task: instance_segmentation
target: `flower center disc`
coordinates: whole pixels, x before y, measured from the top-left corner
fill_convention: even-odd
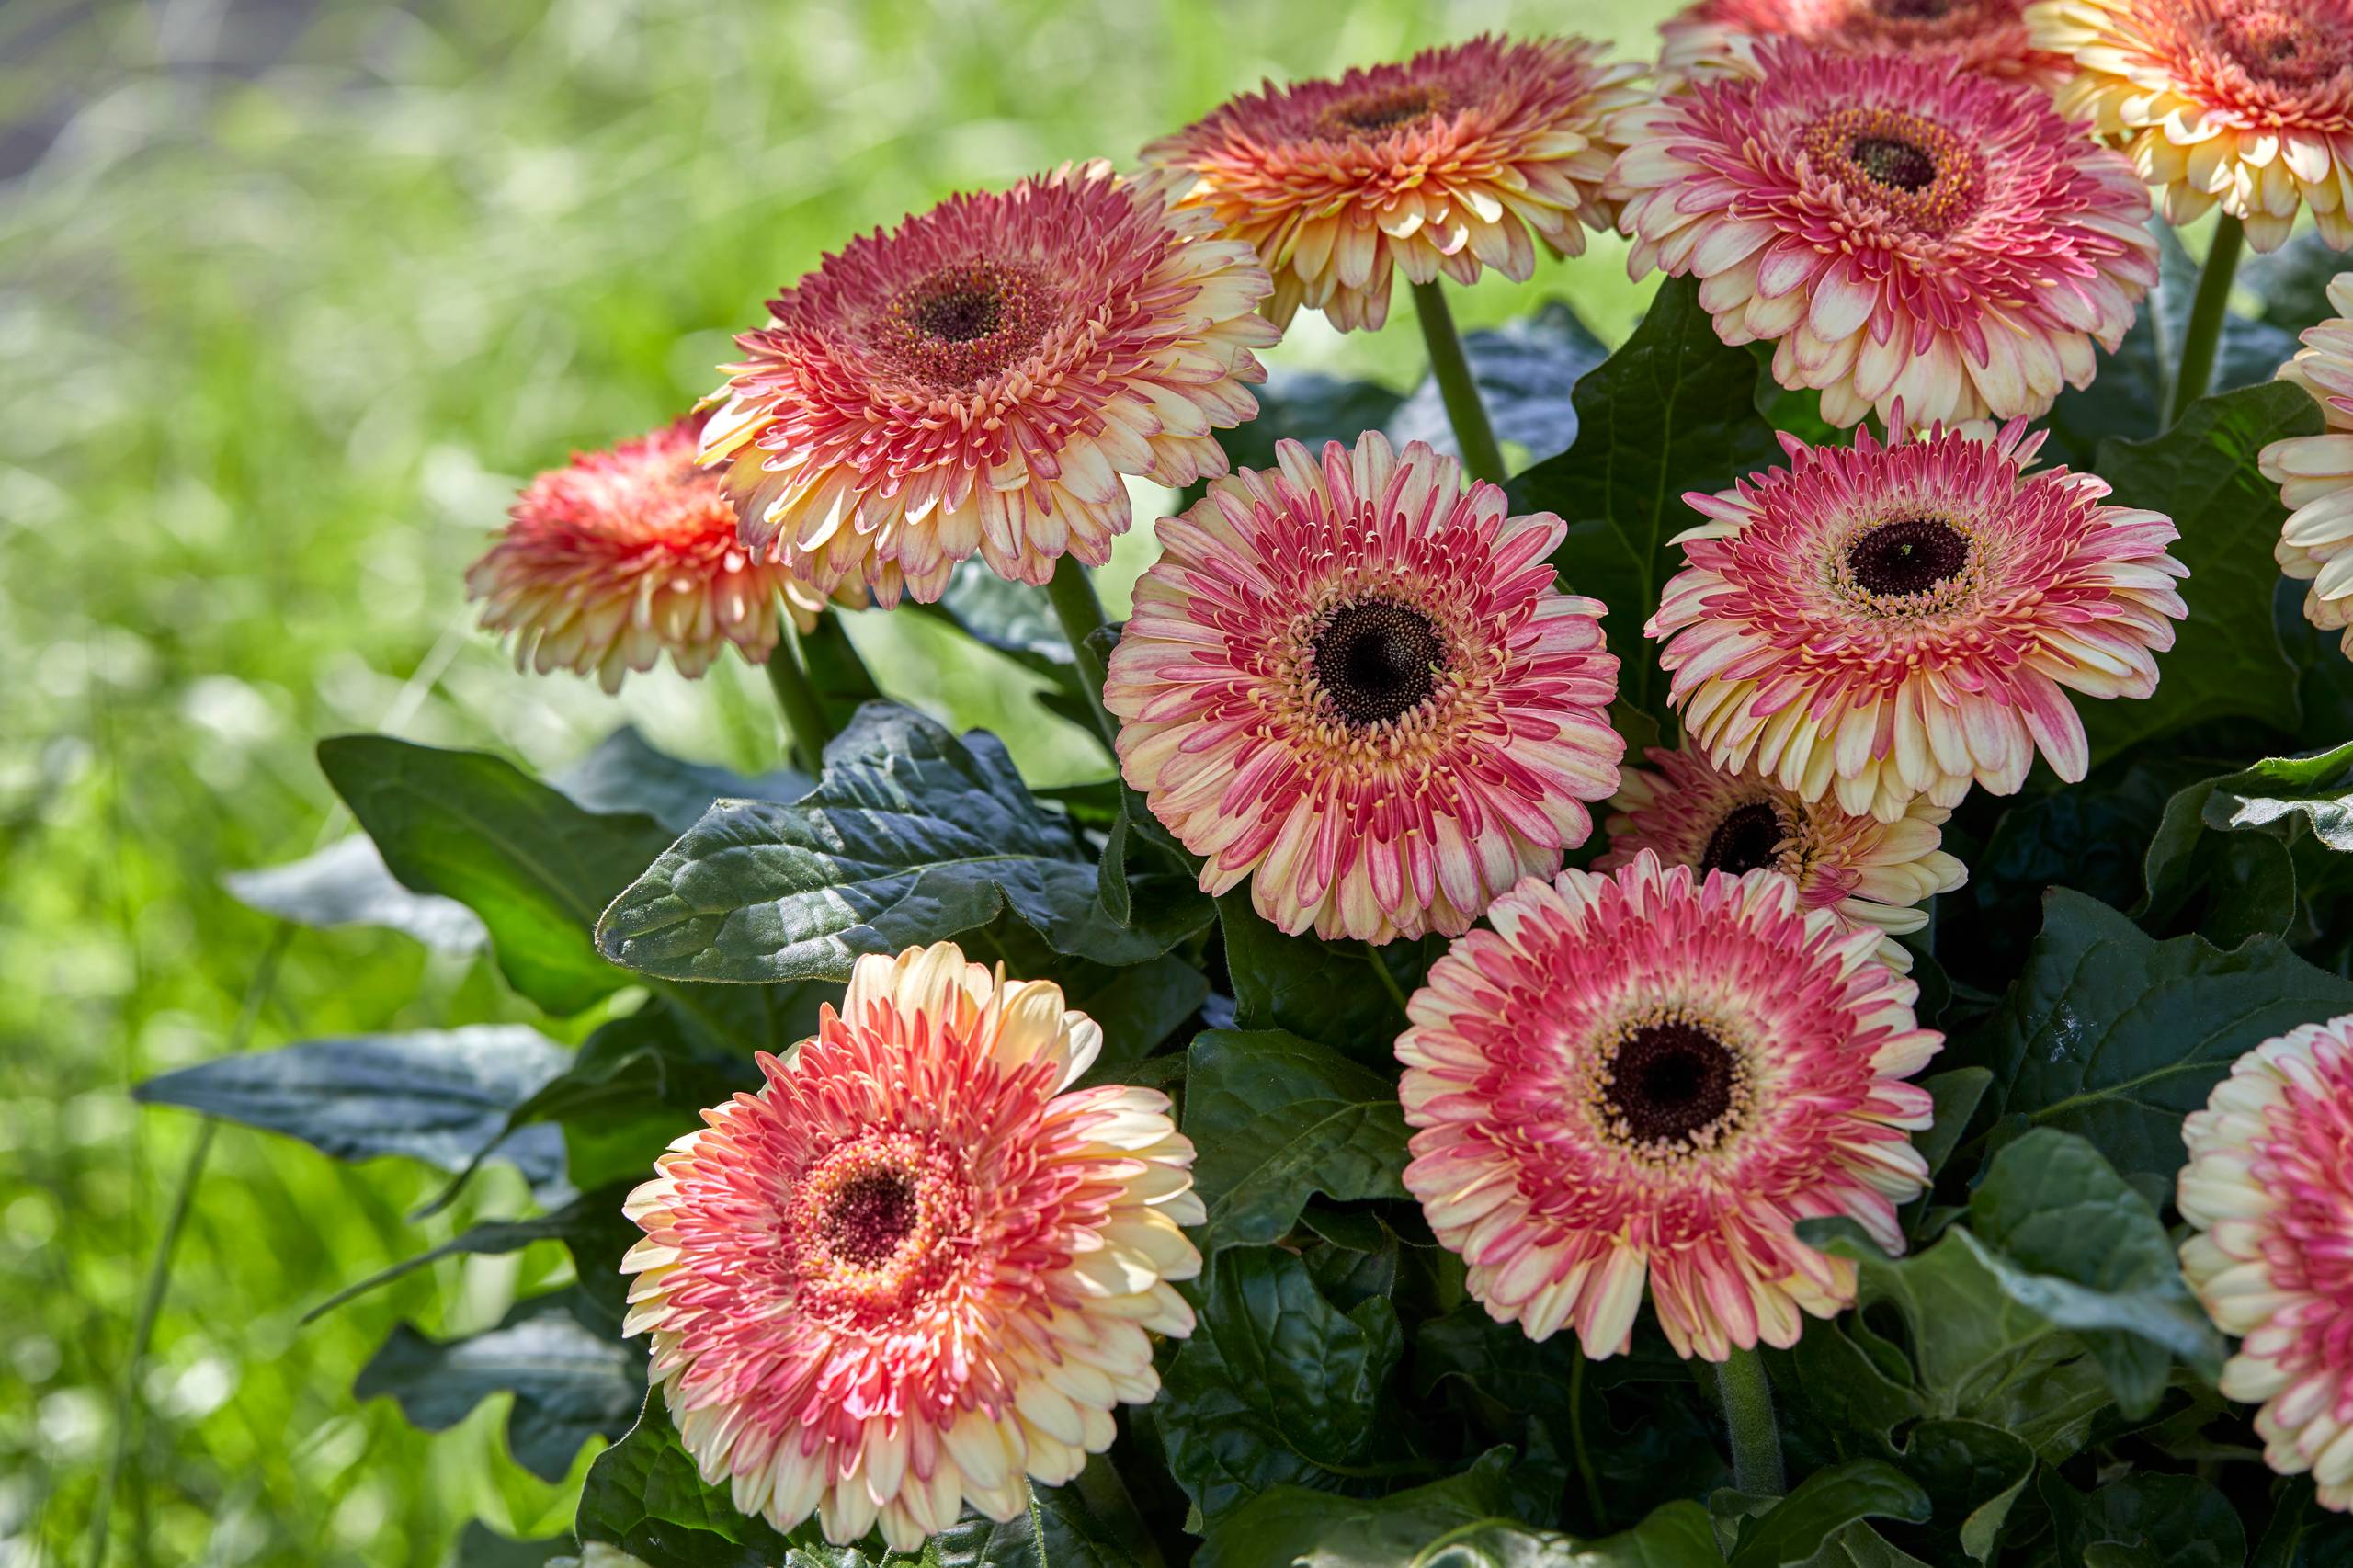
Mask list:
[[[1927,151],[1899,137],[1857,137],[1848,143],[1847,157],[1854,165],[1878,185],[1915,195],[1934,184],[1938,174],[1935,160]]]
[[[882,330],[887,347],[906,373],[933,387],[963,390],[1007,368],[1037,344],[1044,330],[1045,315],[1037,281],[1025,269],[984,258],[944,265],[901,292],[887,310]]]
[[[1445,665],[1445,646],[1431,620],[1418,611],[1399,603],[1373,600],[1347,606],[1334,613],[1313,638],[1313,663],[1316,679],[1352,728],[1391,721],[1416,707],[1435,691],[1437,671]]]
[[[840,1185],[823,1221],[821,1233],[825,1248],[840,1260],[861,1268],[871,1268],[892,1256],[915,1226],[919,1213],[918,1199],[906,1174],[885,1166],[859,1171]]]
[[[1435,85],[1422,85],[1368,94],[1333,106],[1324,113],[1328,126],[1342,135],[1363,139],[1375,138],[1442,111],[1446,96]]]
[[[1614,1054],[1602,1097],[1614,1121],[1621,1124],[1625,1135],[1637,1145],[1691,1145],[1696,1136],[1720,1125],[1733,1109],[1742,1078],[1735,1054],[1705,1029],[1688,1022],[1668,1022],[1633,1029]]]
[[[1904,597],[1924,593],[1953,579],[1970,563],[1971,548],[1968,537],[1946,522],[1932,517],[1894,521],[1871,529],[1853,540],[1847,549],[1847,564],[1856,582],[1874,597]]]
[[[1943,234],[1964,223],[1978,209],[1982,156],[1954,132],[1924,117],[1889,108],[1855,107],[1836,110],[1804,132],[1801,141],[1818,176],[1839,184],[1848,203],[1876,210],[1894,222],[1893,233]]]
[[[1954,0],[1877,0],[1869,6],[1871,13],[1881,19],[1894,21],[1940,21],[1949,17],[1955,8]]]
[[[2302,13],[2302,6],[2261,5],[2226,16],[2222,24],[2222,49],[2245,70],[2256,79],[2290,86],[2307,86],[2328,80],[2353,64],[2353,40],[2329,28],[2324,21]]]
[[[1699,864],[1700,874],[1718,869],[1735,876],[1777,864],[1779,845],[1785,835],[1779,814],[1768,801],[1760,801],[1742,805],[1727,814],[1711,834]]]

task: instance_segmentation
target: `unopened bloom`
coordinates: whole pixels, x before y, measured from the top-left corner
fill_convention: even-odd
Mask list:
[[[1250,878],[1253,907],[1280,929],[1379,942],[1436,931],[1457,935],[1522,875],[1551,872],[1592,830],[1587,806],[1615,790],[1623,743],[1607,722],[1619,662],[1604,649],[1597,601],[1556,592],[1550,556],[1565,529],[1552,514],[1513,516],[1499,486],[1463,483],[1460,462],[1415,442],[1400,457],[1379,433],[1366,433],[1352,450],[1331,442],[1317,460],[1296,441],[1278,443],[1279,468],[1221,479],[1188,514],[1158,525],[1162,556],[1136,585],[1133,614],[1110,661],[1105,705],[1122,721],[1118,745],[1124,777],[1188,850],[1206,858],[1200,885],[1215,895]]]
[[[2289,238],[2300,208],[2310,208],[2327,244],[2341,251],[2353,244],[2353,5],[2347,0],[2044,0],[2025,13],[2034,45],[2070,57],[2075,76],[2058,95],[2059,109],[2120,144],[2160,195],[2167,222],[2185,225],[2216,206],[2244,222],[2248,241],[2257,251],[2273,251]]]
[[[2280,485],[2283,503],[2291,509],[2274,553],[2287,576],[2313,583],[2303,601],[2303,614],[2314,627],[2341,631],[2340,647],[2353,657],[2353,273],[2339,274],[2328,286],[2329,301],[2339,313],[2302,334],[2305,346],[2279,373],[2305,389],[2319,405],[2327,427],[2322,435],[2286,438],[2265,446],[2258,460],[2265,477]]]
[[[1779,40],[1756,45],[1759,75],[1701,83],[1620,118],[1616,134],[1627,144],[1608,188],[1624,205],[1619,226],[1634,239],[1629,269],[1700,278],[1699,299],[1727,344],[1774,343],[1773,373],[1783,387],[1820,389],[1823,416],[1842,426],[1904,403],[1916,424],[2040,415],[2064,385],[2086,386],[2095,372],[2095,345],[2115,350],[2158,272],[2146,190],[2130,165],[2064,122],[2040,90],[1956,71],[1949,59],[1836,52]]]
[[[1654,852],[1665,865],[1691,867],[1699,877],[1719,869],[1735,876],[1764,868],[1793,878],[1803,907],[1831,909],[1851,928],[1869,926],[1883,934],[1878,949],[1881,959],[1908,972],[1911,952],[1893,938],[1927,926],[1926,899],[1962,886],[1968,874],[1961,862],[1939,847],[1946,810],[1916,798],[1893,823],[1850,812],[1830,798],[1811,801],[1753,771],[1726,772],[1688,747],[1646,750],[1650,769],[1627,768],[1607,824],[1610,848],[1593,863],[1597,871],[1613,870],[1644,851]]]
[[[1483,37],[1392,63],[1240,96],[1189,128],[1145,147],[1144,159],[1194,178],[1193,195],[1227,232],[1252,244],[1275,278],[1267,314],[1285,324],[1301,305],[1322,311],[1339,330],[1376,330],[1385,323],[1395,269],[1420,284],[1443,275],[1468,285],[1487,267],[1518,281],[1531,277],[1538,242],[1558,254],[1579,255],[1585,243],[1578,224],[1606,230],[1612,217],[1599,192],[1617,150],[1603,130],[1608,116],[1640,100],[1638,64],[1605,62],[1598,47],[1574,39],[1519,42]]]
[[[1971,73],[2053,88],[2067,79],[2068,61],[2030,47],[2022,14],[2028,0],[1700,0],[1662,25],[1661,75],[1675,82],[1727,74],[1760,75],[1755,45],[1769,39],[1791,38],[1831,51],[1945,56]]]
[[[1722,769],[1756,772],[1810,801],[1834,796],[1848,811],[1898,823],[1916,796],[1949,809],[1974,782],[1998,795],[2019,790],[2039,749],[2063,779],[2080,780],[2088,767],[2088,739],[2066,691],[2104,698],[2149,696],[2158,678],[2154,654],[2169,648],[2186,608],[2175,585],[2188,570],[2165,553],[2177,530],[2154,511],[2103,505],[2109,485],[2063,467],[2027,472],[2041,442],[2018,421],[1990,442],[1943,428],[1883,444],[1863,430],[1851,446],[1813,448],[1784,435],[1790,465],[1750,476],[1727,492],[1684,497],[1707,521],[1677,537],[1688,564],[1669,582],[1646,632],[1665,642],[1660,656],[1692,743]]]
[[[824,600],[756,557],[738,541],[735,514],[716,478],[695,466],[700,418],[691,416],[608,450],[575,454],[568,466],[539,474],[514,503],[506,530],[466,573],[468,597],[483,601],[483,627],[513,636],[517,667],[595,673],[607,692],[618,691],[628,671],[649,671],[665,651],[687,677],[699,677],[730,642],[751,663],[764,663],[779,641],[780,607],[805,631],[813,628]]]
[[[1042,585],[1063,553],[1099,566],[1131,517],[1123,475],[1178,487],[1227,467],[1212,431],[1253,418],[1257,405],[1247,386],[1265,378],[1255,353],[1279,335],[1256,312],[1272,285],[1246,244],[1216,237],[1207,213],[1171,207],[1166,179],[1121,182],[1100,162],[1024,180],[1006,192],[959,196],[889,233],[859,237],[769,303],[770,324],[738,338],[744,351],[703,438],[705,460],[725,463],[748,541],[823,593],[845,584],[866,587],[886,607],[906,593],[937,601],[957,563],[976,552],[1001,576]]]
[[[2322,1506],[2353,1511],[2353,1015],[2293,1029],[2239,1059],[2203,1110],[2187,1117],[2183,1131],[2190,1157],[2177,1182],[2180,1210],[2196,1231],[2180,1248],[2184,1275],[2218,1327],[2243,1339],[2220,1381],[2225,1397],[2260,1405],[2255,1419],[2269,1466],[2282,1474],[2313,1473]]]
[[[635,1274],[627,1332],[653,1331],[652,1373],[706,1483],[731,1486],[734,1506],[788,1530],[815,1512],[829,1541],[850,1544],[877,1524],[892,1549],[910,1552],[971,1505],[999,1521],[1022,1515],[1029,1479],[1062,1484],[1113,1440],[1113,1406],[1151,1401],[1158,1387],[1149,1335],[1188,1334],[1193,1313],[1169,1282],[1196,1275],[1201,1260],[1179,1228],[1204,1218],[1189,1180],[1193,1146],[1175,1130],[1161,1093],[1116,1085],[1071,1090],[1099,1051],[1102,1031],[1048,982],[1007,982],[945,943],[858,960],[839,1013],[823,1009],[818,1034],[781,1060],[760,1054],[765,1087],[703,1114],[709,1128],[678,1140],[625,1208],[645,1234],[622,1266]]]
[[[1442,1244],[1464,1257],[1469,1294],[1540,1341],[1568,1324],[1594,1358],[1626,1350],[1646,1281],[1662,1326],[1678,1354],[1722,1361],[1733,1346],[1794,1344],[1805,1313],[1826,1318],[1855,1300],[1856,1267],[1798,1241],[1795,1225],[1813,1217],[1849,1216],[1890,1253],[1904,1246],[1895,1209],[1922,1191],[1928,1173],[1907,1131],[1929,1125],[1930,1096],[1908,1079],[1940,1049],[1941,1037],[1915,1024],[1915,985],[1876,959],[1876,936],[1802,903],[1795,881],[1773,870],[1695,877],[1645,852],[1610,877],[1567,871],[1552,883],[1531,878],[1492,906],[1493,927],[1456,942],[1409,1002],[1412,1027],[1397,1044],[1413,1158],[1403,1176]]]

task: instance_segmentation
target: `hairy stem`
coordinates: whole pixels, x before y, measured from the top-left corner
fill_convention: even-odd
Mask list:
[[[1715,1371],[1731,1443],[1736,1489],[1751,1494],[1779,1496],[1786,1490],[1780,1446],[1768,1377],[1757,1351],[1735,1347]]]
[[[1479,393],[1459,334],[1438,281],[1412,284],[1416,314],[1426,344],[1432,372],[1438,383],[1467,472],[1472,478],[1501,484],[1507,476],[1503,455]]]

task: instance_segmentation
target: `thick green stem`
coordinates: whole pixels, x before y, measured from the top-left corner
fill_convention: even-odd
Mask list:
[[[1754,1495],[1779,1496],[1787,1488],[1768,1376],[1757,1351],[1733,1347],[1729,1358],[1716,1367],[1716,1376],[1733,1451],[1735,1488]]]
[[[1587,1361],[1580,1350],[1573,1364],[1570,1389],[1570,1423],[1575,1469],[1583,1486],[1586,1502],[1591,1515],[1588,1524],[1596,1535],[1608,1532],[1608,1511],[1592,1459],[1583,1419],[1583,1403]]]
[[[1432,371],[1438,384],[1469,476],[1500,484],[1507,477],[1503,455],[1479,393],[1470,366],[1439,281],[1412,285],[1416,314],[1427,347]]]
[[[797,650],[787,641],[780,641],[770,653],[765,665],[789,733],[795,765],[813,778],[821,768],[824,747],[834,734],[822,703],[801,662]]]
[[[1100,733],[1116,756],[1119,725],[1102,703],[1108,673],[1102,652],[1089,639],[1108,623],[1085,565],[1067,554],[1059,559],[1048,589],[1050,600],[1075,657],[1082,684]]]
[[[2229,297],[2245,239],[2241,221],[2225,213],[2219,219],[2200,278],[2174,373],[2165,421],[2168,429],[2182,417],[2191,404],[2209,392],[2227,317]]]

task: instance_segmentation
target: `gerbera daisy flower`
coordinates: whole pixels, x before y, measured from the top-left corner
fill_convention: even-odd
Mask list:
[[[828,1540],[847,1545],[877,1525],[892,1550],[910,1552],[971,1505],[998,1521],[1018,1517],[1029,1501],[1026,1478],[1062,1484],[1113,1440],[1113,1405],[1148,1402],[1157,1390],[1150,1335],[1188,1335],[1193,1314],[1169,1282],[1196,1275],[1200,1258],[1179,1227],[1204,1218],[1188,1174],[1194,1153],[1158,1092],[1114,1085],[1070,1091],[1098,1051],[1102,1031],[1048,982],[1006,982],[946,943],[858,960],[839,1012],[822,1010],[818,1034],[780,1060],[760,1054],[766,1086],[703,1114],[709,1128],[679,1139],[625,1207],[645,1235],[622,1264],[636,1275],[625,1332],[653,1331],[652,1373],[706,1483],[730,1485],[735,1506],[788,1530],[815,1512]]]
[[[1608,187],[1624,205],[1619,226],[1634,239],[1629,269],[1699,278],[1699,298],[1725,343],[1773,342],[1773,374],[1783,387],[1820,389],[1823,416],[1842,426],[1904,403],[1916,423],[2040,415],[2064,384],[2086,385],[2095,371],[2095,344],[2115,350],[2158,270],[2146,189],[2123,158],[2084,139],[2037,89],[1955,71],[1948,59],[1832,52],[1787,40],[1757,44],[1758,77],[1705,82],[1621,117],[1615,135],[1627,145]]]
[[[1158,525],[1162,556],[1136,585],[1133,614],[1109,663],[1105,705],[1122,721],[1118,744],[1123,776],[1187,848],[1206,858],[1199,883],[1216,895],[1250,878],[1253,907],[1281,930],[1373,940],[1461,931],[1522,875],[1551,872],[1592,830],[1587,806],[1615,790],[1623,743],[1607,722],[1618,663],[1604,648],[1597,600],[1557,593],[1549,560],[1565,528],[1552,514],[1510,516],[1503,490],[1482,482],[1463,490],[1461,463],[1414,442],[1400,458],[1379,433],[1366,433],[1352,449],[1328,443],[1319,462],[1294,440],[1277,443],[1278,469],[1223,478],[1186,516]]]
[[[1894,937],[1922,929],[1928,922],[1923,901],[1962,885],[1968,874],[1961,862],[1938,847],[1948,811],[1917,798],[1890,824],[1846,810],[1830,799],[1811,801],[1752,771],[1726,772],[1697,750],[1649,748],[1644,756],[1655,771],[1628,768],[1606,824],[1610,846],[1593,865],[1597,871],[1613,870],[1649,850],[1668,866],[1691,867],[1699,877],[1719,869],[1735,876],[1759,869],[1779,870],[1796,881],[1803,907],[1831,909],[1851,928],[1870,927],[1883,934],[1877,951],[1883,960],[1908,973],[1913,956]]]
[[[1728,492],[1684,497],[1709,520],[1677,537],[1688,564],[1669,582],[1646,633],[1665,642],[1659,655],[1692,743],[1722,769],[1754,772],[1812,801],[1833,792],[1844,809],[1896,824],[1916,796],[1949,809],[1974,782],[1999,795],[2017,791],[2040,750],[2063,779],[2080,780],[2088,767],[2087,735],[2064,690],[2097,697],[2147,697],[2158,680],[2154,653],[2169,648],[2186,608],[2175,585],[2188,571],[2165,552],[2177,530],[2157,512],[2103,505],[2109,485],[2062,467],[2028,473],[2043,437],[2014,421],[1991,443],[1942,428],[1907,438],[1885,445],[1863,430],[1850,448],[1814,448],[1783,435],[1791,465],[1748,477]]]
[[[1641,100],[1639,64],[1605,62],[1599,47],[1574,39],[1523,42],[1483,37],[1388,64],[1239,96],[1191,127],[1143,148],[1145,160],[1193,177],[1193,195],[1228,233],[1251,243],[1275,277],[1267,313],[1280,325],[1302,305],[1322,311],[1340,331],[1379,329],[1385,322],[1395,268],[1418,284],[1444,275],[1467,285],[1489,267],[1518,281],[1531,277],[1538,241],[1557,254],[1579,255],[1585,243],[1578,224],[1604,230],[1612,218],[1599,193],[1617,149],[1602,130],[1608,116]]]
[[[1467,1289],[1495,1317],[1542,1341],[1566,1324],[1597,1359],[1626,1349],[1646,1278],[1662,1325],[1678,1354],[1722,1361],[1733,1347],[1794,1344],[1804,1312],[1825,1318],[1854,1301],[1856,1267],[1797,1240],[1800,1220],[1851,1216],[1888,1252],[1904,1246],[1895,1208],[1922,1191],[1928,1171],[1906,1133],[1930,1122],[1930,1096],[1908,1079],[1940,1049],[1941,1036],[1915,1026],[1915,985],[1876,959],[1876,936],[1803,904],[1794,881],[1770,869],[1696,879],[1645,851],[1610,877],[1565,870],[1552,883],[1530,878],[1490,908],[1492,926],[1456,943],[1409,1002],[1411,1027],[1397,1043],[1413,1158],[1403,1176],[1440,1241],[1469,1265]]]
[[[698,678],[730,642],[751,663],[765,663],[779,639],[779,606],[805,631],[813,629],[824,599],[755,557],[738,541],[735,514],[716,478],[695,466],[701,419],[692,415],[608,451],[575,453],[569,466],[539,474],[512,505],[508,528],[466,574],[468,598],[483,601],[483,628],[514,637],[516,667],[595,673],[607,692],[618,691],[628,671],[648,671],[665,650],[681,675]]]
[[[2353,4],[2346,0],[2044,0],[2025,13],[2033,45],[2070,57],[2075,74],[2059,94],[2058,108],[2121,144],[2160,197],[2167,222],[2186,225],[2216,205],[2244,222],[2249,244],[2268,253],[2287,241],[2300,207],[2309,207],[2327,244],[2339,251],[2353,245],[2353,217],[2345,210],[2353,185]]]
[[[2313,584],[2304,598],[2303,614],[2314,627],[2342,631],[2342,651],[2353,657],[2353,272],[2335,277],[2326,290],[2330,302],[2340,314],[2303,332],[2303,347],[2279,375],[2303,387],[2317,403],[2327,425],[2325,434],[2275,441],[2263,449],[2258,460],[2265,477],[2280,485],[2283,503],[2292,509],[2274,554],[2288,576]]]
[[[2178,1206],[2196,1232],[2180,1248],[2184,1276],[2219,1328],[2244,1338],[2220,1381],[2226,1398],[2261,1405],[2255,1421],[2270,1467],[2283,1474],[2313,1473],[2323,1506],[2353,1511],[2353,1015],[2294,1029],[2239,1059],[2201,1111],[2186,1118],[2183,1131],[2190,1157],[2178,1180]]]
[[[999,575],[1042,585],[1063,554],[1100,566],[1131,517],[1123,475],[1177,488],[1227,466],[1211,431],[1253,418],[1258,406],[1246,386],[1265,378],[1254,353],[1279,336],[1255,312],[1272,286],[1246,244],[1217,238],[1207,213],[1171,208],[1165,178],[1121,182],[1099,161],[1026,180],[1002,193],[961,195],[888,233],[858,238],[769,304],[770,324],[737,339],[745,352],[704,434],[704,460],[725,463],[748,540],[822,593],[846,583],[866,586],[887,607],[907,591],[925,603],[939,598],[956,564],[977,551]]]
[[[1755,45],[1768,39],[1790,38],[1836,52],[1946,55],[1968,72],[2052,89],[2067,79],[2069,61],[2030,47],[2022,14],[2028,0],[1701,0],[1662,25],[1661,76],[1672,82],[1734,74],[1759,75]]]

